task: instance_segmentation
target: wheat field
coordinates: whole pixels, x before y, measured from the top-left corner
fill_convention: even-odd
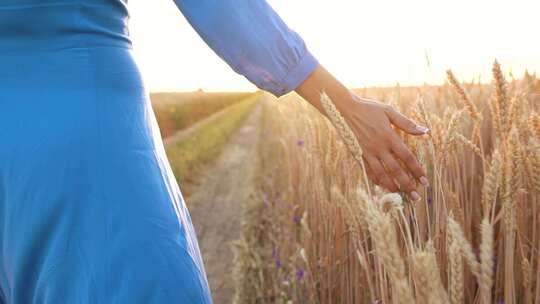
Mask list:
[[[527,73],[518,79],[503,73],[499,63],[494,62],[492,83],[462,82],[451,71],[447,72],[447,83],[441,86],[374,88],[357,90],[358,94],[384,101],[431,130],[427,136],[414,137],[399,133],[427,170],[430,186],[417,188],[423,199],[415,204],[399,193],[388,193],[368,181],[363,170],[360,146],[347,133],[347,125],[334,114],[329,121],[299,96],[292,94],[281,100],[264,102],[262,153],[258,190],[252,201],[246,203],[241,238],[236,244],[236,303],[511,303],[540,303],[540,80]],[[332,113],[332,101],[323,94],[322,100],[328,113]]]

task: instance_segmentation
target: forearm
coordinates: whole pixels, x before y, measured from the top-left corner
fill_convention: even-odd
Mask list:
[[[329,97],[333,100],[340,112],[345,112],[341,115],[346,115],[346,111],[342,111],[341,109],[345,109],[350,103],[352,99],[350,95],[351,93],[349,89],[348,89],[320,64],[295,90],[297,93],[316,108],[326,117],[326,113],[323,108],[320,99],[320,95],[322,91],[325,91]]]

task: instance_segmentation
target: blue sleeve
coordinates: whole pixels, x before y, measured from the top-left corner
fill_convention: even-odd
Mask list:
[[[175,4],[204,41],[236,72],[244,76],[259,88],[269,92],[278,97],[292,91],[305,80],[318,64],[317,60],[307,48],[305,42],[297,33],[290,29],[265,0],[174,0]]]

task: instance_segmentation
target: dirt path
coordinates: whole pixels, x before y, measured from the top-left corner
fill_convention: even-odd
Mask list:
[[[200,186],[185,200],[190,212],[195,229],[212,293],[215,304],[231,303],[234,295],[234,285],[232,276],[233,262],[233,254],[231,241],[240,238],[240,219],[242,212],[242,201],[246,200],[253,189],[253,178],[256,168],[258,141],[260,137],[260,130],[261,105],[259,101],[247,118],[243,126],[233,135],[221,154],[208,171]]]

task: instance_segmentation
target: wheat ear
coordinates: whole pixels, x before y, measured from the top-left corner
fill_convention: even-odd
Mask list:
[[[475,105],[470,99],[468,95],[453,74],[451,70],[447,70],[447,78],[449,82],[456,92],[457,92],[468,111],[469,114],[473,120],[477,121],[480,119],[480,115]]]
[[[449,286],[450,296],[450,300],[452,304],[463,304],[464,297],[463,290],[464,292],[463,271],[463,260],[459,243],[455,240],[451,240],[448,252],[450,279]]]
[[[441,282],[439,268],[437,263],[434,249],[431,241],[429,241],[426,250],[419,251],[415,251],[412,256],[412,264],[414,273],[417,280],[417,286],[419,294],[423,298],[425,303],[442,304],[450,303],[448,296]]]
[[[400,303],[415,303],[411,288],[407,278],[404,260],[401,255],[401,251],[398,245],[398,240],[395,227],[392,221],[390,214],[385,213],[381,210],[379,205],[374,202],[360,186],[357,190],[357,195],[358,201],[365,213],[369,231],[372,239],[375,245],[375,249],[385,268],[389,276],[396,298],[395,300]]]
[[[495,88],[496,92],[495,97],[495,102],[497,106],[499,113],[499,121],[500,125],[499,129],[503,132],[508,129],[508,118],[509,114],[508,112],[509,108],[507,96],[507,85],[501,69],[500,65],[496,59],[492,69],[493,76],[495,83]]]
[[[447,228],[453,239],[460,245],[461,251],[470,268],[471,272],[478,278],[480,278],[481,274],[480,270],[482,265],[478,262],[471,245],[468,240],[466,240],[462,230],[458,223],[450,217],[448,217]]]
[[[371,196],[371,191],[368,180],[364,162],[362,156],[362,150],[360,146],[354,133],[349,126],[346,121],[338,110],[329,96],[323,91],[320,96],[321,103],[330,120],[337,130],[338,134],[342,137],[346,145],[356,161],[359,163],[362,169],[365,185],[368,190],[369,195]]]

